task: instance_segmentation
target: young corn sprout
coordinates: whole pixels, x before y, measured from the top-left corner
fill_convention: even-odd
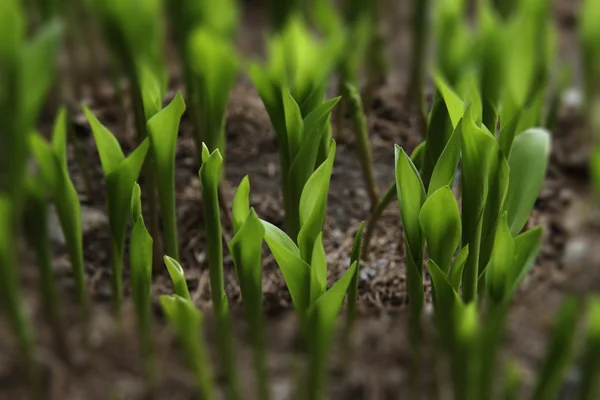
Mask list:
[[[180,93],[177,93],[171,103],[148,120],[147,127],[150,140],[150,147],[154,157],[156,169],[156,175],[158,186],[158,195],[161,217],[163,224],[165,243],[165,251],[167,255],[177,259],[179,255],[178,237],[176,215],[175,188],[175,165],[176,143],[180,120],[185,110],[185,104]]]
[[[201,399],[210,400],[215,399],[214,386],[211,374],[206,348],[204,341],[200,336],[203,331],[203,314],[193,304],[190,300],[176,294],[172,295],[161,295],[160,298],[162,309],[182,345],[185,355],[186,360],[195,377]]]
[[[52,142],[48,143],[41,135],[35,134],[30,137],[30,148],[40,167],[40,173],[51,193],[65,240],[76,285],[76,290],[81,316],[87,318],[89,311],[89,302],[86,285],[84,267],[81,207],[77,192],[70,178],[67,166],[67,116],[65,108],[61,108],[56,118],[52,135]]]
[[[299,317],[305,342],[308,347],[309,361],[306,389],[308,398],[315,399],[325,398],[326,378],[327,373],[326,366],[334,331],[335,321],[345,295],[356,273],[357,263],[353,263],[340,279],[327,291],[327,262],[322,240],[322,227],[325,211],[329,184],[335,153],[335,142],[332,142],[328,158],[311,176],[304,187],[300,201],[300,232],[298,236],[298,245],[285,233],[270,223],[263,221],[265,229],[265,239],[282,273],[291,296],[294,307]]]
[[[262,246],[265,230],[254,209],[250,209],[249,202],[250,185],[247,175],[241,182],[234,197],[232,209],[234,236],[228,246],[234,262],[242,296],[250,341],[254,349],[255,367],[258,386],[258,398],[267,400],[271,397],[269,388],[267,366],[263,317],[261,265],[262,259]]]
[[[131,288],[137,321],[138,333],[148,381],[151,390],[155,389],[156,370],[154,357],[153,324],[151,302],[152,274],[152,251],[153,241],[146,228],[142,217],[141,192],[140,186],[136,182],[132,190],[131,205],[131,211],[132,225],[130,241],[130,262]]]
[[[218,188],[223,160],[218,148],[211,153],[204,144],[202,151],[202,165],[199,172],[207,236],[207,251],[213,308],[217,324],[218,348],[222,359],[222,363],[227,381],[227,399],[232,400],[241,398],[241,391],[235,364],[228,299],[225,292],[223,272],[223,255],[222,232],[218,195]]]
[[[123,262],[125,237],[133,188],[143,166],[149,146],[149,140],[146,139],[126,158],[117,140],[111,132],[98,121],[88,108],[83,109],[91,126],[98,150],[105,180],[107,199],[107,210],[110,232],[111,268],[111,283],[114,300],[115,315],[120,322],[121,316],[121,308],[123,297]]]

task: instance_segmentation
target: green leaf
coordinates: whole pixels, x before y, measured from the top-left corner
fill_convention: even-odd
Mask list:
[[[356,270],[353,278],[348,290],[347,316],[348,330],[352,326],[356,317],[356,307],[358,296],[358,288],[360,267],[361,251],[363,239],[364,220],[360,225],[355,236],[351,253],[350,264],[356,263]]]
[[[508,220],[512,234],[517,235],[525,225],[544,182],[550,149],[550,136],[548,132],[542,129],[534,128],[526,131],[515,138],[512,153],[509,160],[510,172],[509,185],[505,208],[508,212]]]
[[[510,294],[511,295],[516,292],[520,284],[530,270],[540,250],[542,237],[542,227],[536,227],[515,237],[514,240],[515,249],[514,254],[515,254],[514,265],[510,272],[509,282],[512,286]]]
[[[456,256],[451,266],[448,274],[448,278],[454,290],[458,292],[459,290],[462,279],[464,268],[468,257],[469,251],[469,246],[468,244],[462,248]]]
[[[310,279],[310,304],[314,303],[325,291],[327,286],[327,261],[322,239],[322,233],[319,233],[315,241],[313,248],[313,252],[310,266],[311,270]]]
[[[454,179],[458,166],[460,160],[462,143],[462,134],[461,125],[458,125],[450,137],[435,166],[432,173],[428,188],[428,196],[429,196],[440,188],[444,186],[452,187]]]
[[[55,156],[56,155],[50,144],[38,133],[30,135],[29,140],[30,148],[36,160],[40,167],[40,171],[47,185],[54,188],[59,184],[59,179],[61,179],[61,172]]]
[[[273,225],[266,222],[262,221],[265,228],[265,240],[275,259],[282,273],[292,299],[295,308],[302,317],[305,313],[310,303],[309,295],[310,287],[310,267],[300,256],[300,252],[291,239],[282,231]]]
[[[57,63],[57,59],[62,29],[61,24],[55,20],[43,26],[41,30],[35,37],[24,44],[22,48],[21,58],[21,87],[23,112],[22,119],[32,126],[45,98],[46,94],[52,85]]]
[[[506,297],[511,284],[509,277],[513,264],[515,253],[515,245],[514,240],[509,230],[506,214],[505,212],[497,225],[491,259],[485,274],[485,280],[487,291],[487,295],[497,303],[502,303]]]
[[[194,306],[190,300],[176,295],[160,295],[160,301],[163,311],[167,317],[169,324],[178,336],[179,340],[182,344],[187,361],[191,368],[195,376],[202,398],[208,400],[215,399],[212,376],[211,378],[210,366],[204,341],[200,338],[199,333],[203,332],[203,314]]]
[[[297,201],[301,198],[303,189],[313,173],[321,140],[333,108],[341,98],[337,97],[320,104],[305,117],[303,124],[302,142],[299,149],[295,149],[295,154],[290,151],[290,155],[294,154],[288,173],[288,184],[292,201]]]
[[[142,63],[138,68],[137,74],[140,82],[140,89],[144,112],[144,117],[145,121],[148,121],[156,115],[161,110],[164,96],[163,83],[161,78],[151,66],[146,63]]]
[[[434,72],[433,77],[437,89],[441,95],[446,107],[454,131],[458,127],[459,123],[462,118],[465,111],[465,106],[462,100],[450,87],[446,81],[439,72]]]
[[[395,148],[396,179],[397,193],[401,217],[407,243],[410,248],[413,255],[417,256],[422,253],[423,241],[419,219],[419,213],[426,197],[424,188],[419,173],[414,165],[403,149],[396,145]]]
[[[335,142],[333,142],[327,160],[316,169],[305,184],[300,200],[299,212],[301,228],[298,237],[298,243],[301,254],[303,260],[307,261],[311,259],[313,250],[313,246],[317,237],[321,231],[325,215],[327,198],[336,150]]]
[[[55,120],[52,132],[52,148],[55,155],[60,164],[60,166],[63,170],[67,170],[67,134],[68,130],[67,125],[67,114],[66,109],[63,105],[59,110]]]
[[[199,87],[202,94],[202,119],[204,130],[204,136],[209,150],[219,149],[225,155],[225,115],[230,92],[237,74],[238,60],[235,49],[231,41],[227,40],[204,27],[200,27],[193,32],[190,39],[189,52],[192,70],[200,82]]]
[[[166,266],[174,288],[175,294],[187,300],[191,300],[191,298],[187,284],[184,271],[180,264],[174,259],[170,257],[165,255],[163,258]]]
[[[309,313],[310,317],[309,344],[309,357],[308,398],[317,399],[324,398],[327,374],[327,368],[334,332],[335,323],[345,295],[352,278],[356,271],[356,263],[354,263],[335,284],[316,301],[311,307]]]
[[[86,116],[91,127],[98,150],[104,175],[107,176],[111,173],[116,170],[118,166],[122,163],[125,157],[117,140],[111,132],[100,123],[89,109],[84,106],[83,109]]]
[[[450,188],[446,186],[444,186],[433,193],[423,204],[419,214],[419,220],[422,231],[427,243],[430,258],[434,260],[446,274],[449,272],[451,260],[461,239],[461,224],[460,213],[456,201]]]
[[[185,110],[185,105],[182,95],[178,92],[171,103],[154,115],[147,123],[147,128],[155,164],[159,202],[165,238],[165,250],[167,255],[178,258],[178,240],[176,214],[175,187],[175,167],[176,143],[180,120]]]
[[[432,259],[428,259],[428,269],[431,277],[433,288],[433,302],[435,309],[436,319],[439,327],[442,340],[446,346],[451,346],[454,340],[454,322],[453,318],[455,305],[462,303],[460,297],[449,280],[447,276]]]
[[[151,304],[152,272],[152,255],[153,241],[146,228],[141,213],[141,190],[137,182],[132,190],[131,209],[133,225],[131,233],[129,254],[130,258],[131,287],[140,338],[144,352],[151,351],[149,347],[152,346],[152,340],[150,334],[152,313]]]
[[[232,218],[234,234],[238,232],[246,220],[250,211],[249,200],[250,185],[249,181],[248,176],[245,176],[240,183],[237,189],[233,199],[232,208]]]
[[[573,298],[566,298],[557,312],[556,321],[546,348],[546,355],[539,369],[534,391],[532,396],[532,400],[546,400],[558,398],[565,374],[570,364],[576,336],[576,330],[579,314],[580,302]]]
[[[287,140],[288,146],[287,151],[290,159],[293,160],[298,152],[304,137],[303,132],[304,126],[301,113],[299,106],[287,88],[283,88],[281,96],[283,101],[283,105],[286,128]]]
[[[11,62],[16,58],[25,36],[26,28],[26,23],[23,12],[21,8],[20,1],[16,0],[5,0],[0,5],[0,25],[3,29],[0,29],[0,63]]]

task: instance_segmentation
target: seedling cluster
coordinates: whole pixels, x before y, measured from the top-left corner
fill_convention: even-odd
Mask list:
[[[298,399],[327,399],[328,366],[340,311],[346,298],[346,322],[340,335],[348,361],[352,358],[360,262],[369,257],[370,238],[382,212],[396,197],[402,223],[410,321],[407,327],[413,359],[410,370],[417,399],[422,375],[432,370],[422,362],[422,327],[431,320],[438,333],[437,358],[444,360],[454,400],[519,398],[522,376],[516,363],[499,356],[510,304],[540,251],[543,229],[526,225],[546,176],[558,101],[568,79],[556,79],[556,37],[548,0],[482,0],[470,18],[465,0],[413,1],[413,48],[409,98],[418,109],[421,143],[413,152],[395,145],[395,179],[382,196],[376,183],[365,109],[370,106],[372,85],[387,74],[378,20],[385,2],[346,0],[342,11],[331,0],[316,0],[307,8],[302,1],[269,1],[271,23],[266,60],[246,60],[237,52],[234,41],[241,8],[235,1],[159,0],[90,0],[82,7],[97,24],[117,75],[125,80],[138,145],[126,155],[119,140],[88,107],[83,107],[100,158],[106,193],[114,318],[123,330],[123,303],[132,301],[150,396],[161,382],[153,331],[158,322],[152,307],[153,274],[167,269],[174,293],[160,296],[161,309],[180,344],[202,399],[217,399],[222,391],[227,399],[272,398],[262,297],[263,242],[267,245],[284,278],[297,317],[305,358],[298,379]],[[44,307],[58,353],[70,359],[55,280],[47,222],[48,199],[54,204],[64,236],[75,285],[83,336],[88,336],[91,310],[85,271],[80,199],[67,169],[71,103],[57,111],[50,141],[35,131],[37,119],[54,80],[62,37],[73,36],[72,0],[29,2],[2,0],[0,7],[0,285],[2,310],[15,336],[35,396],[43,393],[34,348],[34,332],[24,308],[19,279],[19,239],[22,235],[36,256]],[[256,88],[274,128],[279,155],[285,227],[263,220],[251,206],[248,176],[239,183],[229,211],[221,186],[227,162],[225,124],[229,95],[240,73],[245,73]],[[203,335],[204,311],[195,306],[180,259],[175,188],[175,159],[180,120],[187,111],[196,145],[211,295],[219,363],[212,363]],[[336,153],[335,131],[340,131],[345,111],[350,115],[356,137],[357,167],[361,167],[371,204],[370,220],[358,227],[348,268],[335,282],[328,283],[328,259],[323,239],[329,189]],[[578,399],[597,399],[600,393],[596,383],[600,369],[600,300],[567,299],[561,307],[530,399],[556,399],[571,361],[582,303],[587,304],[587,324]],[[584,0],[580,17],[586,114],[590,133],[599,134],[600,74],[600,1]],[[256,394],[247,395],[238,370],[229,301],[224,282],[224,255],[228,249],[234,264],[254,363]],[[163,108],[169,78],[164,54],[166,23],[171,28],[184,88]],[[600,150],[596,146],[591,163],[596,186],[600,187]],[[430,77],[435,90],[431,107],[425,103],[426,78]],[[424,313],[427,282],[431,282],[432,317]],[[363,66],[369,79],[365,96],[358,90]],[[130,298],[124,297],[124,269],[129,268]],[[338,77],[338,97],[327,98],[334,77]],[[436,44],[432,61],[426,57],[430,36]],[[218,371],[225,377],[221,384],[214,380]],[[231,237],[224,250],[223,237]]]

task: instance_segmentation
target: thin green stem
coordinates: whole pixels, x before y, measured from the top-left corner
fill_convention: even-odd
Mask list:
[[[395,181],[388,188],[379,201],[371,213],[367,223],[361,251],[361,258],[366,261],[371,239],[376,225],[383,212],[392,201],[396,195],[397,190]]]
[[[429,0],[412,0],[413,24],[412,61],[408,93],[408,98],[412,99],[418,108],[419,117],[418,122],[422,137],[425,137],[427,125],[427,113],[424,92],[425,56],[427,48],[427,9],[429,4]]]
[[[373,157],[368,132],[367,121],[365,116],[362,102],[356,86],[349,82],[343,84],[343,97],[346,101],[353,121],[357,144],[357,149],[362,168],[363,176],[371,205],[370,207],[373,211],[379,202],[379,196],[373,168]]]
[[[477,224],[475,232],[472,239],[469,243],[469,252],[464,269],[462,287],[462,296],[465,303],[468,303],[476,300],[478,292],[479,264],[479,258],[481,242],[482,226],[482,221],[481,218]]]
[[[122,313],[123,291],[123,245],[115,243],[114,239],[111,237],[110,243],[111,263],[111,287],[113,298],[113,306],[116,320],[120,326],[122,323]]]

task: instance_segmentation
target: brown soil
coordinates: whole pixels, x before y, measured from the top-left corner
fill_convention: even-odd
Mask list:
[[[547,179],[529,224],[544,226],[544,241],[540,256],[514,302],[506,342],[506,352],[522,363],[530,386],[557,306],[566,293],[581,295],[600,290],[600,261],[590,256],[594,239],[600,236],[600,223],[589,204],[587,164],[581,141],[582,118],[570,110],[563,110],[554,136],[553,151]],[[93,301],[90,343],[82,343],[82,327],[77,317],[73,281],[64,247],[56,245],[55,270],[63,305],[62,316],[71,353],[70,363],[60,358],[55,349],[41,310],[35,269],[25,253],[22,277],[24,294],[35,329],[38,359],[42,370],[47,400],[106,399],[121,393],[124,399],[147,399],[131,301],[126,299],[123,331],[119,333],[111,317],[110,301],[108,235],[106,220],[87,228],[84,239],[88,285]],[[402,231],[395,201],[384,213],[375,232],[368,259],[361,264],[355,362],[345,365],[339,352],[334,353],[330,377],[330,399],[389,399],[410,398],[409,349],[406,336],[406,297]],[[280,226],[284,221],[279,190],[279,160],[270,121],[253,87],[243,78],[232,93],[228,111],[225,198],[230,202],[239,181],[248,174],[251,184],[251,204],[262,218]],[[213,343],[209,286],[197,162],[188,119],[184,115],[177,150],[176,182],[181,258],[195,303],[207,314],[207,341]],[[348,267],[352,240],[360,221],[368,218],[368,197],[364,186],[351,130],[345,129],[336,139],[338,144],[324,234],[331,282]],[[401,84],[406,65],[396,65],[406,53],[406,35],[395,35],[390,46],[397,70],[387,86],[380,88],[368,116],[377,180],[382,190],[393,180],[393,143],[411,150],[418,144],[416,113],[406,107]],[[263,288],[267,322],[270,376],[275,399],[291,399],[295,386],[292,379],[300,353],[296,322],[284,282],[273,257],[264,249]],[[166,271],[155,276],[153,287],[156,315],[156,344],[160,378],[155,399],[195,399],[193,381],[186,369],[179,348],[158,307],[158,295],[172,291]],[[104,186],[99,161],[85,118],[78,114],[73,121],[94,182],[91,195],[86,195],[81,174],[71,156],[70,167],[84,207],[102,214],[105,206]],[[7,324],[0,324],[0,400],[25,399],[28,387]],[[244,326],[239,293],[230,256],[225,255],[227,290],[235,319],[239,368],[248,386],[244,399],[254,399],[250,350],[244,338]],[[238,44],[245,54],[260,54],[265,17],[254,8],[249,8]],[[92,107],[101,121],[115,132],[120,131],[119,107],[111,101],[96,100]],[[563,42],[573,44],[573,11],[559,1],[557,15]],[[427,375],[421,381],[422,392],[435,399],[434,374]],[[135,142],[127,135],[120,136],[127,152]],[[426,342],[432,342],[431,328],[425,327]],[[569,51],[561,52],[571,59]]]

